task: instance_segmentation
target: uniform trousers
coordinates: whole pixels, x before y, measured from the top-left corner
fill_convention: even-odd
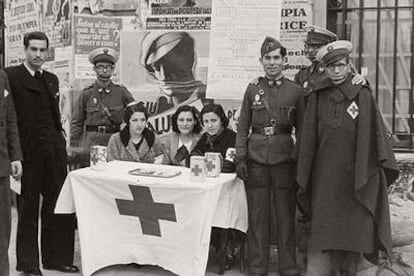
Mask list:
[[[11,215],[10,210],[11,206],[10,199],[10,189],[9,176],[5,177],[0,177],[0,276],[9,276],[9,268],[8,249],[10,240],[11,222]]]
[[[345,276],[357,276],[357,266],[362,256],[360,253],[348,251],[336,250],[327,250],[323,252],[311,248],[308,252],[308,263],[306,273],[307,276],[330,276],[334,275]]]
[[[54,210],[56,202],[67,173],[67,157],[65,140],[61,133],[53,129],[44,129],[31,139],[27,148],[24,152],[23,172],[22,183],[22,192],[18,199],[18,206],[17,249],[17,269],[21,271],[34,269],[39,267],[38,228],[38,224],[40,195],[42,195],[41,218],[41,249],[42,263],[48,265],[73,265],[74,241],[75,219],[73,214],[68,215],[54,214]]]
[[[246,182],[246,188],[249,218],[249,228],[247,234],[248,247],[249,269],[249,273],[265,274],[268,270],[269,258],[271,215],[271,200],[273,200],[274,212],[276,216],[278,251],[278,270],[286,275],[298,273],[296,261],[295,228],[296,193],[297,189],[295,178],[295,166],[291,163],[285,163],[274,165],[270,165],[262,164],[250,161],[248,164],[248,178]]]

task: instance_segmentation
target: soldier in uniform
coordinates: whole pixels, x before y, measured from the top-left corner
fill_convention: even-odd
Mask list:
[[[107,145],[111,134],[119,132],[122,121],[124,108],[134,100],[131,94],[125,87],[115,84],[110,80],[118,58],[118,54],[112,48],[99,48],[92,51],[89,56],[89,60],[94,66],[97,78],[93,84],[82,91],[74,108],[71,123],[71,128],[70,145],[73,147],[82,147],[87,153],[91,145]]]
[[[351,84],[350,54],[352,47],[351,42],[342,40],[329,43],[319,51],[316,58],[324,65],[329,78],[328,82],[309,95],[306,107],[301,134],[298,143],[298,202],[305,214],[311,215],[311,233],[309,242],[307,276],[327,276],[331,275],[356,276],[357,264],[362,255],[372,262],[377,262],[379,250],[391,255],[391,244],[390,221],[387,188],[398,176],[398,170],[388,136],[386,135],[383,121],[369,87]]]
[[[307,31],[307,37],[305,41],[305,53],[307,58],[311,61],[311,65],[310,65],[299,70],[294,79],[297,83],[303,87],[306,98],[313,90],[314,92],[315,85],[327,81],[328,77],[324,67],[315,59],[315,57],[319,49],[325,45],[338,39],[337,35],[325,29],[318,26],[308,26]],[[360,75],[355,74],[354,78],[352,81],[353,84],[361,84],[366,85],[366,79]]]
[[[331,42],[335,41],[339,38],[336,34],[318,26],[308,26],[307,31],[307,36],[305,42],[305,50],[306,56],[311,62],[312,64],[299,70],[294,79],[299,85],[303,87],[305,99],[305,103],[307,100],[309,95],[319,86],[324,85],[324,83],[329,82],[329,77],[323,65],[315,59],[317,53],[322,47]],[[302,258],[304,262],[306,262],[307,240],[310,233],[310,226],[309,222],[311,218],[306,216],[299,207],[298,222],[297,226],[299,230],[298,242],[299,252],[303,253]],[[352,85],[358,85],[360,84],[365,85],[367,82],[365,78],[358,74],[354,74],[352,81]]]
[[[279,231],[277,235],[278,243],[279,270],[282,275],[299,275],[296,262],[295,247],[295,219],[296,197],[295,165],[291,158],[294,142],[291,134],[294,126],[298,134],[304,107],[303,91],[301,87],[283,76],[282,67],[286,60],[286,48],[281,45],[279,41],[271,37],[267,37],[262,45],[260,61],[265,71],[265,77],[261,77],[248,85],[242,103],[236,139],[236,167],[237,175],[245,181],[249,212],[249,227],[247,235],[250,268],[249,269],[250,275],[265,275],[268,269],[269,257],[269,232],[271,200],[273,201]]]

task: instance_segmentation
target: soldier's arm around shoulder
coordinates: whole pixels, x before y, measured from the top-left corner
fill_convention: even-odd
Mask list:
[[[300,84],[301,79],[301,75],[304,70],[304,68],[302,68],[295,74],[294,78],[294,82],[298,84]]]

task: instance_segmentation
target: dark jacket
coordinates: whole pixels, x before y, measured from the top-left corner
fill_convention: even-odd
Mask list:
[[[236,140],[236,162],[247,160],[251,160],[258,163],[273,165],[290,161],[294,143],[291,133],[292,127],[295,127],[297,135],[299,133],[304,109],[303,90],[299,85],[285,78],[275,82],[274,86],[269,86],[267,78],[259,78],[256,82],[248,84],[243,100],[241,108]],[[277,127],[284,130],[283,134],[268,136],[251,130],[256,129],[261,130],[265,127],[271,126],[271,119],[265,105],[265,101],[269,102],[269,107],[272,111],[272,116]]]
[[[208,133],[204,133],[201,137],[192,151],[190,155],[203,156],[207,152],[213,152],[220,153],[224,159],[226,154],[227,149],[235,146],[235,140],[236,136],[235,132],[230,129],[225,128],[222,133],[212,139]]]
[[[22,160],[22,155],[18,133],[17,119],[16,117],[14,104],[8,80],[6,74],[0,69],[0,177],[8,177],[10,174],[10,161]]]
[[[328,80],[328,75],[325,69],[325,68],[320,65],[311,65],[306,67],[299,70],[295,76],[294,81],[300,85],[302,87],[305,94],[305,98],[307,96],[314,91],[317,85]]]
[[[71,122],[71,130],[70,145],[75,146],[80,146],[82,143],[88,149],[94,143],[88,140],[92,137],[83,137],[83,139],[89,141],[81,141],[85,126],[121,125],[123,118],[124,110],[128,103],[132,102],[134,100],[130,92],[123,86],[115,84],[111,82],[106,88],[101,88],[96,82],[86,88],[81,92],[77,101],[74,107]],[[104,133],[102,134],[97,134],[106,137],[105,141],[107,142],[111,134]],[[95,132],[93,135],[97,135]]]
[[[236,133],[232,129],[225,128],[222,133],[217,136],[211,137],[208,133],[204,133],[201,137],[192,151],[190,156],[203,156],[207,152],[213,152],[220,153],[223,158],[223,166],[222,171],[227,173],[235,171],[234,163],[228,160],[225,160],[226,154],[228,148],[235,148]],[[188,157],[187,166],[189,166],[190,162]]]
[[[370,90],[366,87],[351,85],[349,78],[346,83],[340,85],[339,88],[334,86],[322,87],[310,95],[306,109],[301,136],[298,144],[298,182],[299,186],[298,203],[305,212],[309,214],[313,211],[312,220],[312,227],[317,228],[316,213],[314,209],[315,203],[319,205],[325,201],[329,201],[340,204],[348,200],[342,195],[341,201],[336,198],[332,198],[323,190],[320,197],[315,198],[316,191],[322,186],[329,187],[339,181],[344,184],[350,185],[351,193],[350,198],[367,218],[360,223],[355,219],[358,214],[355,209],[352,216],[344,216],[342,221],[343,227],[353,227],[355,231],[359,231],[365,240],[374,242],[374,251],[365,255],[370,261],[375,262],[377,258],[379,249],[391,254],[391,235],[387,188],[398,176],[398,169],[389,139],[386,134],[382,119]],[[341,118],[329,121],[319,121],[318,117],[321,112],[330,112],[334,114],[342,114],[348,118],[352,113],[347,106],[337,110],[330,108],[321,109],[320,102],[321,93],[330,93],[330,100],[339,104],[343,102],[356,103],[358,107],[358,114],[354,120],[355,124],[354,129],[337,137],[332,141],[321,142],[321,124],[329,124],[332,133],[344,124],[345,119]],[[331,149],[333,144],[342,137],[348,147],[348,137],[352,132],[355,137],[351,142],[355,145],[354,150],[346,152],[347,156],[342,156],[337,152],[333,154]],[[344,159],[352,159],[352,165],[342,169],[352,169],[354,174],[347,177],[338,177],[334,169],[338,164],[342,164]],[[320,223],[324,225],[332,225],[339,217],[323,216]],[[362,244],[355,244],[354,237],[349,237],[347,241],[347,248],[355,248],[355,252]],[[366,234],[363,224],[374,229],[373,234]],[[325,240],[333,240],[337,239],[334,232],[330,237],[320,237]],[[327,156],[322,161],[320,156]],[[319,167],[322,163],[327,165]],[[366,224],[371,221],[371,225]]]
[[[23,152],[25,152],[26,147],[34,132],[34,118],[33,114],[35,113],[36,103],[39,97],[40,90],[39,90],[34,78],[30,74],[26,67],[22,64],[18,66],[5,68],[5,71],[9,79],[16,110],[20,139]],[[45,83],[52,105],[52,115],[55,127],[58,132],[63,130],[61,122],[59,107],[59,99],[60,99],[58,78],[54,74],[44,70],[43,72]]]

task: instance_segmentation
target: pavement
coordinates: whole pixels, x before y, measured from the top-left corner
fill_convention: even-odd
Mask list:
[[[132,266],[122,265],[118,265],[116,266],[106,267],[94,273],[93,276],[153,276],[157,275],[166,276],[170,276],[177,275],[156,266],[145,266],[137,268]],[[12,211],[12,230],[11,241],[9,249],[10,267],[10,276],[19,276],[23,274],[17,271],[16,270],[16,239],[17,217],[16,209],[13,206]],[[218,268],[216,264],[216,259],[214,253],[211,252],[207,268],[206,276],[212,276],[217,275]],[[76,233],[74,263],[76,265],[81,269],[81,262],[79,238],[77,231]],[[51,270],[45,270],[41,269],[44,276],[79,276],[84,275],[81,273],[63,273]],[[273,247],[271,250],[271,262],[269,276],[276,276],[280,275],[276,271],[276,251]],[[242,273],[240,270],[240,264],[239,261],[235,264],[234,268],[225,272],[224,276],[232,276],[247,275],[247,273]]]

